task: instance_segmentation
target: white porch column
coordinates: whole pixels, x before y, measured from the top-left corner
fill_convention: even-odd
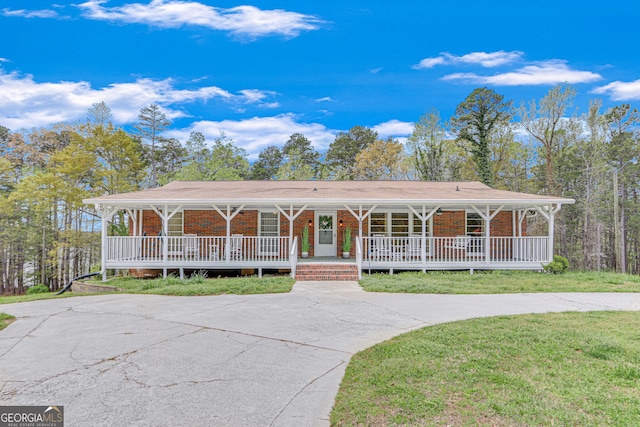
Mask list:
[[[308,205],[305,205],[301,208],[294,214],[294,209],[293,205],[289,205],[289,214],[282,208],[278,205],[274,205],[278,210],[285,218],[289,220],[289,245],[293,244],[294,232],[294,222],[297,217],[307,209]],[[288,248],[289,254],[291,250],[291,247]]]
[[[487,264],[490,263],[490,259],[491,255],[490,252],[491,248],[490,246],[491,224],[491,218],[490,207],[488,204],[486,207],[486,216],[489,220],[486,220],[485,229],[485,261]]]
[[[439,205],[434,208],[427,214],[426,211],[426,205],[422,205],[422,214],[418,213],[412,206],[408,205],[409,209],[420,219],[422,223],[421,232],[421,260],[423,264],[426,263],[426,252],[427,254],[426,245],[426,227],[427,221],[442,207]]]
[[[164,207],[162,219],[163,240],[163,278],[167,278],[167,269],[166,265],[168,260],[168,249],[169,245],[168,238],[168,224],[169,218],[167,217],[168,207],[166,204]]]
[[[527,209],[518,211],[519,215],[518,222],[518,235],[519,237],[523,237],[522,225],[524,220],[526,219],[526,215]]]
[[[138,223],[137,218],[138,210],[126,209],[127,214],[129,215],[130,221],[132,225],[132,236],[136,236],[139,234],[138,231]]]
[[[358,238],[361,250],[361,254],[356,254],[356,263],[359,265],[358,270],[359,277],[361,278],[361,269],[362,253],[364,253],[365,249],[362,245],[363,241],[362,239],[363,235],[363,221],[373,212],[377,205],[373,205],[370,209],[363,214],[363,209],[362,205],[359,205],[358,213],[357,213],[347,205],[344,205],[347,210],[358,220]]]
[[[176,209],[171,212],[169,210],[168,205],[164,205],[163,210],[159,210],[156,206],[151,205],[150,207],[155,211],[162,221],[162,229],[161,231],[163,247],[162,246],[163,272],[163,278],[167,278],[168,247],[169,249],[168,223],[171,218],[178,212],[182,209],[182,205],[179,205]]]
[[[239,214],[241,210],[246,206],[242,205],[238,208],[233,211],[230,204],[227,204],[225,213],[219,208],[215,205],[211,205],[222,217],[226,221],[225,256],[225,260],[227,263],[230,262],[231,254],[230,250],[231,228],[231,221],[235,216]]]
[[[504,204],[499,207],[491,214],[490,205],[486,205],[484,213],[477,208],[475,205],[470,206],[478,213],[485,222],[485,262],[489,263],[491,258],[490,249],[490,244],[491,230],[490,223],[493,218],[504,208]]]
[[[359,210],[357,214],[352,208],[351,209],[348,205],[344,205],[347,210],[358,220],[358,236],[362,239],[362,233],[363,221],[373,212],[377,205],[373,205],[365,214],[362,213],[363,209],[362,205],[359,205]]]
[[[555,213],[550,205],[549,208],[549,240],[548,244],[549,244],[548,248],[549,262],[553,262],[554,244],[555,222]]]
[[[106,270],[107,246],[108,226],[108,222],[115,214],[118,210],[118,207],[113,207],[101,206],[100,204],[96,204],[96,210],[98,214],[101,218],[101,265],[102,281],[105,282],[107,281]]]
[[[553,262],[554,242],[555,215],[560,209],[562,205],[557,205],[554,209],[553,205],[549,205],[541,207],[536,205],[536,210],[543,215],[543,216],[548,222],[548,262]]]
[[[107,223],[108,219],[107,218],[106,212],[101,215],[101,265],[102,281],[105,282],[107,281],[106,268],[106,262],[107,240],[107,234],[108,230]]]

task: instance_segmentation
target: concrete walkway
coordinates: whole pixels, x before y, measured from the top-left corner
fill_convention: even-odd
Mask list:
[[[328,425],[328,416],[348,361],[354,353],[398,334],[433,324],[475,317],[539,312],[606,310],[640,310],[640,294],[526,294],[504,295],[426,295],[365,293],[355,282],[298,282],[290,294],[244,296],[172,297],[145,295],[109,295],[51,300],[0,306],[0,310],[17,316],[17,321],[0,333],[0,405],[64,405],[67,426],[305,426]]]

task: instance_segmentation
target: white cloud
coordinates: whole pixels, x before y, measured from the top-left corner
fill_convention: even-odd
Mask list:
[[[330,97],[323,97],[321,98],[314,99],[316,100],[314,101],[320,103],[325,102],[336,102]]]
[[[415,69],[419,69],[432,68],[437,65],[441,65],[446,63],[446,62],[445,58],[441,57],[435,57],[431,58],[426,58],[422,60],[417,64],[412,67]]]
[[[263,103],[258,105],[259,107],[269,109],[273,109],[281,107],[279,102],[271,102],[269,103]]]
[[[413,132],[414,124],[409,122],[402,122],[398,120],[394,119],[375,126],[372,129],[377,132],[380,138],[394,137],[402,137],[410,135]]]
[[[210,144],[223,132],[234,141],[236,146],[241,147],[248,151],[250,160],[255,160],[263,149],[271,145],[282,146],[293,133],[303,133],[317,150],[326,150],[334,139],[338,131],[327,129],[324,125],[316,123],[299,123],[295,115],[290,113],[269,117],[255,117],[243,120],[203,121],[197,121],[187,128],[167,131],[166,135],[182,141],[187,140],[191,131],[198,131],[203,133]]]
[[[228,31],[237,36],[246,37],[251,39],[270,35],[280,35],[288,37],[296,37],[303,31],[317,30],[323,21],[315,16],[282,10],[262,10],[252,6],[240,6],[227,9],[214,7],[199,2],[172,0],[152,0],[149,4],[131,3],[111,8],[102,6],[109,0],[90,0],[76,6],[83,10],[83,15],[90,19],[132,24],[144,24],[164,28],[178,28],[185,25],[198,26],[217,30]]]
[[[272,145],[282,147],[293,133],[301,133],[310,140],[315,149],[326,152],[339,130],[329,129],[324,124],[314,123],[301,123],[295,114],[288,113],[269,117],[256,117],[240,120],[234,120],[212,121],[206,120],[194,122],[187,128],[166,131],[164,135],[183,141],[187,140],[192,131],[198,131],[203,133],[210,145],[223,132],[234,141],[235,145],[248,151],[250,160],[256,160],[260,152],[265,148]],[[382,139],[391,136],[403,142],[406,136],[412,133],[414,124],[395,120],[391,120],[373,127]]]
[[[273,93],[254,90],[241,91],[238,95],[214,86],[201,87],[196,89],[177,89],[172,79],[158,80],[142,78],[130,83],[115,83],[103,88],[95,89],[87,82],[71,82],[67,81],[42,83],[35,81],[32,75],[21,75],[15,72],[6,73],[0,68],[0,124],[14,130],[26,128],[47,126],[59,122],[71,122],[85,119],[88,109],[94,103],[103,101],[111,108],[114,121],[122,124],[135,122],[141,108],[152,103],[160,105],[168,118],[173,119],[189,115],[178,108],[181,104],[219,99],[232,105],[261,103]]]
[[[460,81],[465,83],[480,84],[488,84],[500,86],[543,85],[550,85],[562,83],[586,83],[596,81],[602,79],[601,75],[587,71],[574,70],[567,66],[566,61],[562,60],[551,60],[525,66],[514,71],[488,76],[481,75],[474,73],[457,73],[446,75],[442,79],[448,81]]]
[[[379,67],[379,68],[372,69],[371,68],[370,73],[374,74],[378,74],[383,68]]]
[[[594,89],[591,93],[598,94],[608,94],[612,100],[617,101],[640,100],[640,79],[635,81],[629,82],[616,81]]]
[[[494,67],[504,65],[518,61],[522,58],[523,52],[517,51],[507,52],[502,50],[494,52],[473,52],[460,56],[453,55],[444,51],[438,57],[425,58],[412,68],[419,69],[432,68],[437,65],[479,64],[484,67]]]
[[[9,62],[9,60],[5,58],[0,57],[0,62]]]
[[[3,16],[11,17],[34,18],[57,18],[59,14],[55,11],[51,10],[38,10],[30,11],[22,9],[20,10],[11,10],[6,8],[1,11]]]

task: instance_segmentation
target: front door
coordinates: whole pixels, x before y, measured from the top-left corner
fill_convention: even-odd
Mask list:
[[[336,212],[320,212],[316,211],[315,214],[314,240],[315,244],[314,249],[314,256],[329,256],[333,257],[337,256],[336,234]]]

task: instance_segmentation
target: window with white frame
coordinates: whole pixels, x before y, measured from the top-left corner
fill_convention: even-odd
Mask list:
[[[170,237],[179,237],[183,236],[184,227],[183,218],[183,212],[181,211],[175,213],[168,221],[168,227],[167,225],[166,235]],[[168,252],[170,255],[174,255],[182,253],[183,246],[182,245],[182,239],[168,239]]]
[[[275,212],[260,212],[260,219],[259,230],[260,236],[279,236],[279,213]]]
[[[420,237],[422,234],[422,220],[412,212],[399,212],[376,212],[371,214],[370,221],[370,236],[386,236],[394,238],[388,243],[393,246],[393,250],[396,255],[405,256],[409,259],[417,259],[421,256],[421,252],[422,243]],[[426,237],[431,237],[431,220],[429,219],[426,223],[425,233]],[[427,242],[426,249],[426,254],[430,255],[432,243]]]
[[[391,215],[391,233],[390,233],[392,237],[407,237],[409,234],[409,213],[392,212]]]
[[[479,214],[475,212],[466,212],[466,234],[469,236],[484,236],[485,226],[485,222],[483,218]]]
[[[375,212],[370,214],[370,235],[387,235],[387,213]]]
[[[467,253],[471,253],[480,254],[484,253],[485,242],[483,237],[485,234],[485,220],[476,212],[466,212],[466,235],[469,236],[470,241],[467,247]]]
[[[178,237],[183,235],[184,228],[183,217],[183,212],[177,212],[168,220],[168,226],[167,235],[170,236],[178,236]]]
[[[260,252],[263,254],[278,254],[279,248],[280,220],[279,213],[275,212],[261,211],[259,214],[259,224],[258,224],[260,240]]]
[[[422,236],[422,221],[414,214],[407,212],[375,212],[370,215],[370,235],[382,235],[394,237]],[[426,235],[428,238],[431,234],[431,220],[429,219],[426,224]]]

